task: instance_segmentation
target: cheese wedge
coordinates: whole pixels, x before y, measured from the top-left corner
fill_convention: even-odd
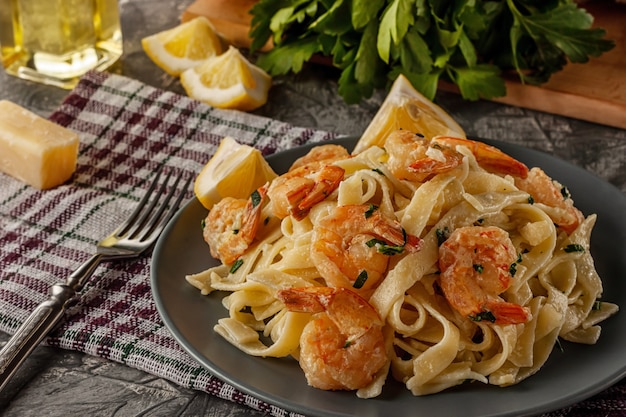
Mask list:
[[[69,179],[75,171],[79,142],[78,134],[41,117],[7,100],[0,100],[0,170],[38,189],[47,189],[60,185]]]

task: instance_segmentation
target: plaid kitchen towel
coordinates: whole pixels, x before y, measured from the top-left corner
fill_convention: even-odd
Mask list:
[[[81,262],[89,257],[98,239],[113,229],[127,217],[142,196],[156,169],[162,166],[194,177],[214,152],[222,137],[231,136],[268,154],[307,143],[332,139],[335,134],[291,126],[285,123],[240,112],[214,109],[182,96],[154,88],[134,80],[106,73],[91,72],[85,76],[50,119],[79,133],[81,142],[77,170],[71,182],[48,191],[39,191],[0,173],[0,330],[13,333],[35,307],[47,297],[49,287],[71,273]],[[81,301],[67,321],[45,341],[50,345],[83,352],[119,362],[170,380],[182,386],[207,392],[276,416],[296,415],[263,402],[239,391],[213,376],[183,351],[161,321],[151,294],[149,283],[149,256],[132,261],[108,264],[97,269],[95,276],[84,289]],[[592,415],[596,416],[619,415],[625,408],[626,389],[623,382],[588,400],[545,416],[557,417]]]
[[[167,166],[169,171],[182,172],[188,177],[195,176],[209,159],[224,136],[231,136],[268,154],[307,143],[332,139],[336,134],[291,126],[285,123],[241,112],[215,109],[183,96],[157,89],[124,77],[105,73],[91,72],[85,76],[49,119],[80,134],[80,146],[76,173],[68,184],[46,191],[38,191],[0,172],[0,330],[13,333],[35,307],[46,299],[50,286],[65,279],[80,263],[91,255],[97,241],[126,219],[144,193],[158,167]],[[130,262],[108,263],[98,269],[83,291],[84,296],[67,321],[45,341],[50,345],[75,350],[120,362],[165,378],[183,386],[205,391],[277,415],[288,413],[243,394],[214,377],[182,350],[162,323],[153,301],[149,284],[149,256]]]

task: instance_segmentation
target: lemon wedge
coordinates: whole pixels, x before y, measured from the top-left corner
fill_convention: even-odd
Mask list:
[[[267,182],[278,176],[263,157],[260,151],[247,145],[240,144],[234,139],[230,137],[224,137],[214,155],[203,168],[195,179],[194,190],[196,197],[204,207],[210,210],[213,205],[225,197],[242,198],[248,198],[252,192]]]
[[[404,129],[421,134],[428,138],[441,135],[465,138],[465,133],[455,120],[441,108],[429,100],[415,89],[405,76],[400,75],[395,81],[378,111],[355,146],[354,153],[358,153],[372,146],[378,146],[383,147],[386,139],[391,132],[398,129]]]
[[[197,65],[208,58],[223,53],[221,42],[209,20],[204,17],[198,17],[175,27],[141,39],[143,49],[155,64],[172,76],[178,76],[184,71]]]
[[[236,47],[230,46],[228,50],[221,55],[209,58],[201,64],[182,73],[181,82],[188,96],[197,100],[201,101],[214,107],[247,111],[254,110],[267,102],[268,92],[271,86],[271,77],[264,71],[247,60]]]

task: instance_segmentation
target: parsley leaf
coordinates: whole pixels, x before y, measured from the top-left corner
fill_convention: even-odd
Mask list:
[[[376,246],[379,253],[389,256],[393,256],[394,255],[403,253],[404,249],[404,245],[391,245],[387,244],[384,240],[373,238],[366,242],[366,244],[369,248]]]
[[[315,53],[320,52],[320,45],[315,37],[310,37],[301,39],[274,48],[266,54],[258,56],[257,64],[270,73],[276,75],[283,75],[292,71],[297,73],[301,71],[303,64],[309,60]]]
[[[584,246],[579,244],[568,244],[562,249],[567,253],[580,252],[584,252],[585,250]]]
[[[504,81],[500,76],[500,71],[496,66],[488,64],[482,64],[473,67],[457,68],[451,67],[451,77],[458,86],[464,98],[471,100],[477,100],[484,96],[486,98],[491,97],[505,96],[506,92],[506,87]]]
[[[366,270],[362,270],[357,277],[353,285],[354,288],[359,289],[363,287],[368,278],[368,274]]]
[[[241,259],[237,259],[232,265],[229,271],[230,274],[234,274],[243,264],[245,262]]]
[[[252,19],[250,34],[252,52],[259,50],[271,39],[274,45],[268,53],[261,54],[256,63],[273,76],[300,72],[305,64],[315,55],[332,57],[332,64],[342,71],[338,81],[338,91],[347,103],[354,103],[371,96],[374,90],[385,86],[403,73],[418,91],[431,100],[435,97],[439,81],[444,80],[456,84],[463,98],[470,100],[502,96],[507,94],[503,76],[515,71],[522,82],[542,84],[569,62],[583,63],[613,48],[614,42],[605,38],[606,31],[591,27],[593,17],[571,0],[473,0],[462,2],[451,0],[258,0],[251,9]]]

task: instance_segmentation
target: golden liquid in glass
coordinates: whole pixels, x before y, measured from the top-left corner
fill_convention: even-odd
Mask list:
[[[92,69],[103,70],[113,64],[122,55],[122,37],[119,14],[118,0],[0,0],[0,41],[2,64],[8,73],[22,78],[66,88],[72,88],[77,82],[80,76]]]

